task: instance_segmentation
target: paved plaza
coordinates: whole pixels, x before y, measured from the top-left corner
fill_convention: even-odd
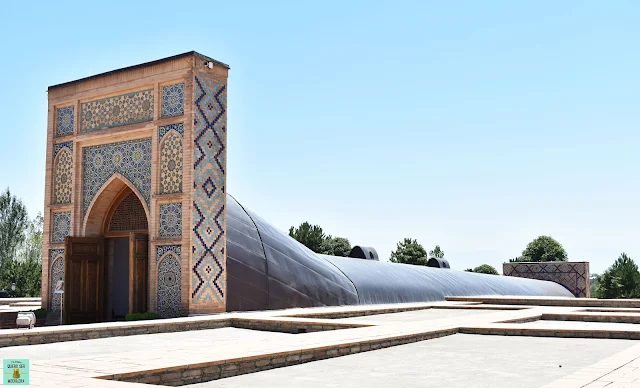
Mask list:
[[[468,297],[429,303],[333,307],[222,314],[149,321],[91,324],[0,331],[0,357],[5,358],[29,358],[31,385],[39,387],[137,387],[187,385],[198,387],[336,387],[340,386],[359,387],[599,387],[640,387],[640,346],[633,340],[640,339],[640,309],[637,301],[596,301],[588,299]]]

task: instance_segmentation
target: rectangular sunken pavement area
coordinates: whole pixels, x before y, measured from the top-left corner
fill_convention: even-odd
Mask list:
[[[172,386],[204,382],[255,372],[370,351],[461,333],[506,336],[610,338],[633,339],[640,338],[640,330],[635,324],[640,314],[626,311],[616,312],[585,311],[585,307],[593,307],[593,302],[579,303],[572,299],[542,298],[457,298],[442,302],[365,306],[350,306],[224,314],[142,322],[51,327],[31,330],[0,330],[0,356],[12,358],[30,353],[29,346],[37,343],[39,358],[31,362],[31,382],[33,386],[90,386],[127,387],[134,383],[141,383]],[[56,351],[59,341],[73,341],[69,347],[79,344],[96,352],[80,353]],[[233,341],[215,340],[227,332],[240,337]],[[608,309],[632,309],[633,302],[622,306],[598,306]],[[429,309],[437,310],[452,309],[453,314],[429,314]],[[165,349],[143,345],[157,341],[167,344]],[[411,312],[411,319],[397,319],[392,315]],[[610,371],[599,368],[600,375],[593,374],[594,381]],[[180,335],[190,337],[189,341],[180,341]],[[248,329],[257,335],[242,335]],[[132,336],[127,340],[119,340],[120,336]]]

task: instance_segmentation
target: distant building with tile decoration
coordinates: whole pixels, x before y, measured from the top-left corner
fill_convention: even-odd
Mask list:
[[[557,261],[555,262],[515,262],[503,263],[503,274],[506,276],[512,276],[551,281],[566,287],[574,296],[590,298],[590,277],[589,262],[567,262]]]

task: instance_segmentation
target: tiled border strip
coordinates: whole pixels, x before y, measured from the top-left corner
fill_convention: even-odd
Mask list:
[[[112,337],[201,330],[230,327],[289,333],[293,334],[342,329],[365,327],[371,326],[370,324],[354,323],[289,320],[273,318],[269,319],[251,318],[232,318],[195,320],[187,318],[175,319],[168,322],[164,320],[125,323],[121,324],[116,323],[106,326],[83,325],[79,327],[69,326],[65,329],[53,328],[47,328],[27,330],[15,330],[14,332],[0,335],[0,347],[42,344]]]
[[[358,341],[346,344],[312,347],[283,352],[262,354],[255,356],[208,362],[120,374],[103,376],[97,378],[121,381],[174,386],[178,386],[210,381],[228,377],[309,362],[406,344],[456,334],[457,328],[451,328],[432,331],[428,333],[413,334],[379,339]]]
[[[571,321],[594,322],[621,323],[631,323],[636,324],[640,323],[640,314],[632,315],[625,313],[621,314],[611,315],[610,313],[605,315],[596,313],[579,313],[542,313],[540,320],[559,321]]]

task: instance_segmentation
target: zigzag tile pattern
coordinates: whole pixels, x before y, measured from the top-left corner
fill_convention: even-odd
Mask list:
[[[193,231],[191,239],[191,303],[195,305],[202,304],[224,305],[226,274],[226,258],[225,254],[226,240],[226,194],[226,175],[226,84],[208,78],[196,76],[194,81],[194,162],[192,219]]]

